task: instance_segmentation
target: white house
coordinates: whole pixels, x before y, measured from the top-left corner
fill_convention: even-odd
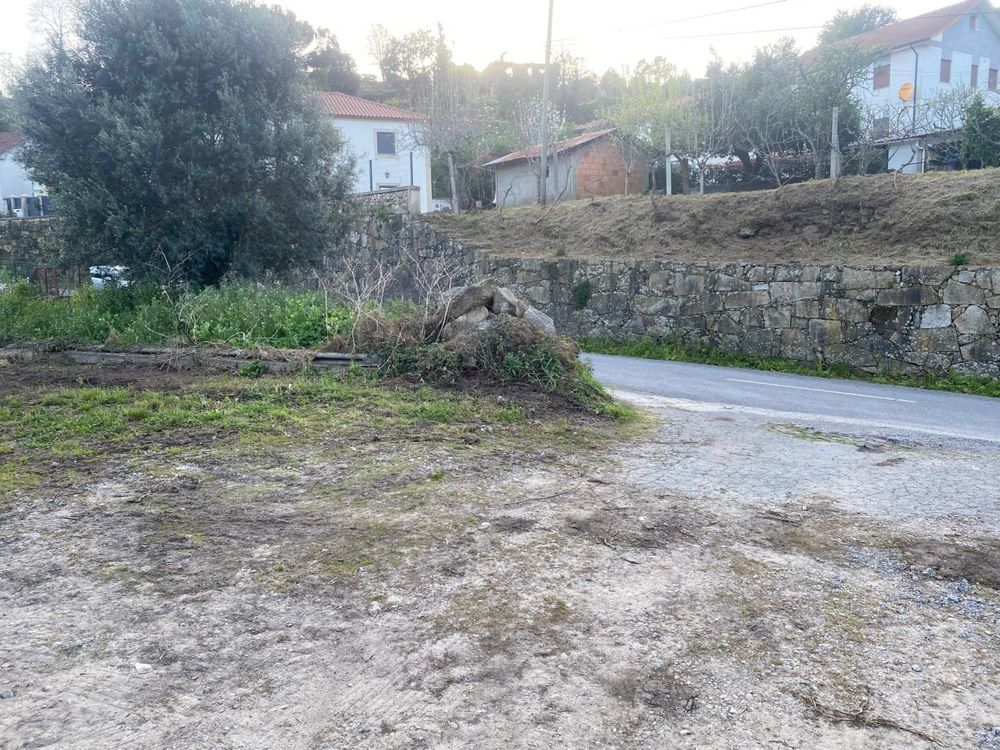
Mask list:
[[[333,124],[338,131],[345,151],[353,157],[356,163],[354,189],[357,194],[414,187],[419,190],[420,212],[430,212],[432,208],[431,181],[431,156],[429,147],[417,145],[416,131],[427,116],[415,112],[337,92],[325,92],[320,95],[323,111],[332,118]]]
[[[0,216],[11,215],[20,217],[39,216],[48,212],[48,198],[41,186],[31,180],[20,163],[14,160],[16,149],[26,141],[25,137],[20,133],[0,132]]]
[[[928,168],[929,155],[943,134],[960,128],[963,106],[973,91],[980,91],[990,104],[998,104],[998,70],[1000,66],[1000,15],[987,0],[966,0],[845,40],[841,44],[884,53],[872,66],[868,85],[855,92],[872,119],[873,135],[887,147],[889,169],[903,172],[920,172]]]

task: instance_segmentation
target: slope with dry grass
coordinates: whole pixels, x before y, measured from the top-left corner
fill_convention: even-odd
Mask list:
[[[811,182],[766,192],[709,195],[616,197],[590,201],[573,201],[545,208],[533,207],[487,211],[459,216],[435,216],[430,220],[439,230],[483,250],[509,256],[540,257],[647,259],[690,261],[816,262],[857,265],[943,264],[956,253],[967,252],[972,265],[1000,264],[1000,169],[975,172],[869,176]]]

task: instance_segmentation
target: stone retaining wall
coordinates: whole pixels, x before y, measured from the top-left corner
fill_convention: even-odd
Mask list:
[[[0,218],[0,267],[8,269],[16,265],[20,269],[23,265],[29,272],[32,265],[55,265],[62,252],[56,236],[56,225],[54,219],[42,218],[21,219],[17,218]]]
[[[413,294],[413,257],[425,264],[440,263],[454,268],[473,267],[478,278],[493,277],[553,317],[560,330],[570,335],[621,339],[644,336],[676,338],[690,344],[702,344],[764,356],[776,356],[803,362],[844,363],[864,371],[909,374],[957,372],[1000,377],[1000,269],[957,269],[950,267],[850,267],[785,264],[594,261],[508,258],[482,252],[443,236],[427,224],[416,222],[368,243],[367,254],[397,263],[396,293]]]

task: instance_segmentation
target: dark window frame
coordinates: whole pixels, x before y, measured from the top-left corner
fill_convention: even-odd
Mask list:
[[[970,87],[974,89],[978,88],[978,82],[979,64],[972,64],[971,68],[970,79]]]
[[[873,90],[880,90],[889,87],[891,82],[891,64],[887,64],[875,65],[873,75]]]
[[[998,91],[998,72],[1000,72],[997,68],[990,68],[988,75],[988,90],[994,92]]]
[[[396,141],[396,132],[391,130],[375,130],[375,146],[376,156],[396,156],[398,153]],[[391,143],[391,151],[383,150],[383,145],[382,136],[390,136],[392,140]]]
[[[948,59],[942,58],[940,70],[939,82],[944,83],[951,83],[951,67],[952,61]]]

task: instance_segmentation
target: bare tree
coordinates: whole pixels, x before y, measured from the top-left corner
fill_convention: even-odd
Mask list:
[[[371,27],[368,38],[368,50],[371,56],[378,66],[382,82],[386,82],[387,78],[387,62],[390,46],[391,36],[387,29],[382,24],[376,24]]]
[[[72,36],[79,5],[78,0],[33,0],[30,9],[29,27],[31,31],[42,39],[45,45],[61,54],[72,44]]]

